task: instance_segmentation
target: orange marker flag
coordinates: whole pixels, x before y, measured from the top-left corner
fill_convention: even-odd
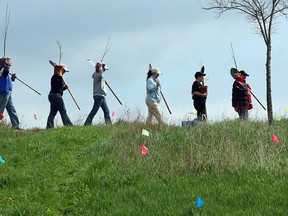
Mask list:
[[[272,142],[277,142],[278,144],[279,141],[277,137],[273,134],[272,135]]]

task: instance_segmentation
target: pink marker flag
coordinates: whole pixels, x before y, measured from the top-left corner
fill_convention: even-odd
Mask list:
[[[113,118],[115,114],[115,113],[113,110],[112,115]]]
[[[34,119],[37,120],[37,117],[35,113],[34,115]]]
[[[148,148],[143,145],[142,144],[141,153],[145,155],[148,153],[148,150],[149,152]]]
[[[278,144],[279,141],[277,137],[273,134],[272,135],[272,142],[277,142]]]

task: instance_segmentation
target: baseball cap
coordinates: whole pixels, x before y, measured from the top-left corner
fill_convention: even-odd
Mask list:
[[[194,76],[195,76],[195,80],[196,79],[201,76],[205,76],[206,74],[200,72],[196,72]]]
[[[243,70],[242,69],[239,73],[244,76],[249,76],[249,74],[248,74]]]

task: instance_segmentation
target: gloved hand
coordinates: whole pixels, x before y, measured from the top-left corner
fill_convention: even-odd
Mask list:
[[[157,87],[160,87],[161,86],[160,81],[161,80],[156,79],[156,83]]]
[[[253,109],[253,106],[250,102],[248,109],[248,110]]]
[[[11,80],[14,81],[15,81],[15,80],[17,77],[15,72],[14,74],[12,74]]]
[[[4,70],[7,70],[5,71],[9,70],[10,67],[9,66],[7,62],[4,62],[3,66]]]

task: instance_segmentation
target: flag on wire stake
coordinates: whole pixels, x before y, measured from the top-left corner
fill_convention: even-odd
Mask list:
[[[34,115],[34,119],[37,120],[37,117],[35,113]]]
[[[0,163],[5,163],[5,159],[4,161],[1,155],[0,156]]]
[[[145,136],[149,136],[149,131],[148,131],[144,129],[142,129],[142,135]]]
[[[195,206],[196,208],[200,208],[204,206],[204,203],[201,199],[199,195],[196,201]]]
[[[141,153],[145,155],[149,152],[147,151],[149,151],[147,147],[143,145],[142,144]]]
[[[279,143],[279,141],[277,137],[273,134],[272,135],[272,142],[276,142]]]
[[[112,115],[113,118],[115,114],[115,113],[113,110]]]
[[[275,113],[274,118],[276,119],[274,120],[280,121],[282,118],[280,114],[279,113]]]

